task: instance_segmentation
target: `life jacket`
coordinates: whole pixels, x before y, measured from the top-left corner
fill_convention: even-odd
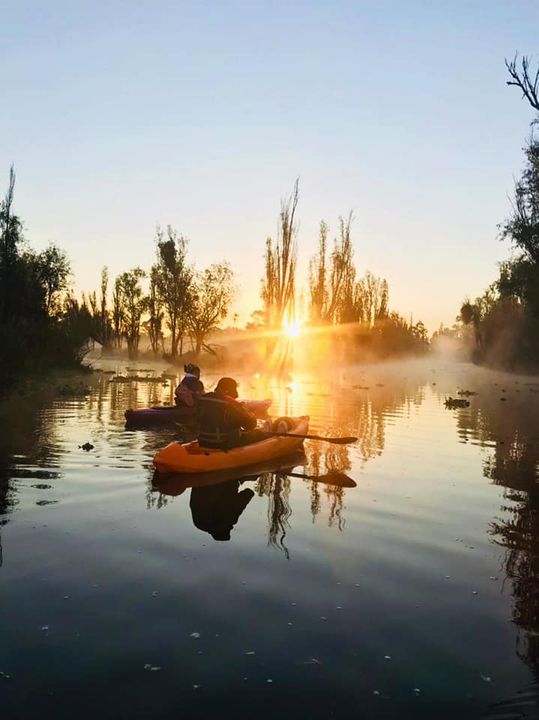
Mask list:
[[[251,429],[256,426],[256,419],[238,403],[233,400],[212,392],[201,397],[199,403],[199,430],[198,439],[201,446],[210,448],[229,449],[239,444],[242,429]]]
[[[197,404],[198,399],[204,392],[204,386],[202,382],[193,375],[186,375],[175,390],[175,396],[177,405],[182,405],[188,407],[193,407]]]

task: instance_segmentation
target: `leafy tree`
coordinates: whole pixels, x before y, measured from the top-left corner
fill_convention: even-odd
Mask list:
[[[17,260],[19,248],[23,240],[22,227],[22,223],[18,216],[13,214],[12,209],[16,176],[13,165],[10,167],[8,188],[3,201],[0,204],[0,263],[3,268],[9,268]]]
[[[146,308],[149,316],[147,321],[143,325],[147,332],[149,337],[153,353],[157,354],[163,345],[163,338],[162,325],[164,315],[162,301],[159,291],[159,268],[155,265],[151,268],[150,275],[149,292],[146,301]]]
[[[411,331],[414,337],[421,343],[428,344],[428,332],[423,322],[419,320],[416,324],[411,327]]]
[[[108,284],[109,278],[107,266],[104,266],[101,272],[100,295],[99,300],[95,291],[89,294],[89,301],[93,322],[93,330],[92,337],[102,345],[104,352],[110,351],[113,341],[113,330],[107,305]]]
[[[35,263],[37,278],[43,289],[44,295],[44,305],[46,313],[50,316],[59,314],[61,307],[61,295],[68,290],[71,271],[70,263],[65,252],[52,244],[35,257]]]
[[[128,350],[129,358],[134,360],[138,355],[138,349],[140,337],[140,333],[141,319],[146,307],[146,303],[140,281],[146,274],[141,268],[137,267],[132,270],[121,274],[118,278],[118,288],[121,301],[122,313],[122,334],[126,338]]]
[[[257,309],[253,311],[250,315],[251,320],[246,323],[245,330],[258,331],[262,330],[264,326],[265,314],[264,310]]]
[[[296,214],[299,197],[299,180],[296,180],[293,190],[290,196],[282,201],[278,236],[275,242],[269,237],[266,241],[265,264],[265,276],[262,283],[261,296],[264,304],[267,329],[275,330],[280,329],[284,321],[293,317],[295,296],[295,273],[297,258],[297,231]]]
[[[123,311],[121,287],[120,279],[118,276],[115,280],[112,296],[112,327],[113,341],[117,349],[121,350],[122,346]]]
[[[183,352],[183,340],[186,330],[192,296],[193,270],[187,263],[187,240],[169,225],[166,230],[166,234],[158,227],[157,234],[157,262],[155,266],[155,278],[164,310],[166,322],[171,334],[171,356],[175,357]]]
[[[326,222],[323,219],[320,223],[318,251],[314,257],[310,260],[309,267],[309,277],[310,309],[311,320],[314,324],[318,324],[327,320],[328,289],[327,285],[328,281],[327,254],[327,240],[329,228]]]
[[[380,357],[423,353],[427,351],[429,347],[426,328],[421,321],[413,325],[409,323],[398,313],[390,312],[386,318],[377,321],[372,329],[364,338],[370,348]]]
[[[355,305],[357,318],[361,325],[368,328],[373,326],[376,321],[384,319],[388,316],[389,292],[388,284],[385,279],[376,277],[368,270],[362,279],[357,282],[355,290]]]
[[[189,326],[194,342],[194,350],[198,357],[205,344],[205,340],[209,333],[217,327],[220,321],[227,316],[234,293],[233,280],[233,273],[227,263],[214,264],[196,276],[193,288],[193,294],[189,317]]]
[[[334,249],[331,256],[331,264],[329,280],[329,294],[327,314],[327,320],[336,323],[351,322],[354,315],[354,286],[356,274],[353,258],[353,247],[351,237],[351,225],[353,217],[351,212],[346,221],[341,217],[339,221],[339,228],[340,232],[339,239],[335,241]]]
[[[34,318],[41,318],[45,315],[42,289],[39,283],[36,272],[35,253],[25,248],[22,222],[18,216],[13,213],[13,206],[15,182],[16,177],[13,166],[10,167],[8,188],[3,201],[0,202],[0,316],[13,321],[16,317]]]
[[[527,164],[520,180],[516,183],[513,207],[513,212],[510,218],[502,224],[502,237],[511,241],[514,247],[521,252],[524,257],[536,266],[539,266],[539,142],[532,140],[525,151]]]
[[[13,212],[15,173],[11,166],[7,192],[0,204],[0,338],[0,383],[7,385],[25,371],[41,371],[54,366],[63,366],[80,363],[81,357],[81,345],[80,334],[73,325],[64,321],[61,305],[61,295],[68,288],[69,263],[65,254],[58,248],[51,246],[37,255],[24,240],[22,220]]]

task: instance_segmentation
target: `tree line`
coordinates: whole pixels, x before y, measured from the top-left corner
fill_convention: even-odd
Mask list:
[[[188,240],[170,225],[164,230],[158,227],[156,235],[156,259],[149,272],[137,267],[119,274],[112,284],[111,301],[109,306],[109,273],[106,267],[102,269],[99,296],[94,292],[82,295],[81,301],[72,296],[67,299],[65,313],[75,322],[86,326],[88,335],[101,344],[105,353],[126,348],[130,359],[138,358],[141,335],[146,333],[152,353],[176,360],[188,349],[198,358],[202,351],[215,352],[208,340],[209,335],[227,315],[235,293],[234,276],[230,266],[225,262],[213,264],[199,273],[188,260]],[[147,292],[143,288],[143,280],[147,280]]]
[[[138,357],[141,334],[146,333],[153,353],[176,359],[188,349],[198,357],[203,350],[214,352],[207,337],[227,315],[235,293],[234,274],[227,263],[216,263],[199,272],[188,259],[188,240],[171,226],[157,230],[155,241],[156,258],[148,273],[139,266],[121,273],[111,282],[107,268],[103,267],[99,289],[76,298],[71,288],[72,271],[66,252],[52,244],[41,252],[34,251],[26,239],[22,219],[13,211],[16,171],[11,167],[6,195],[0,202],[0,338],[0,386],[7,386],[23,373],[79,366],[87,350],[88,339],[99,342],[105,352],[126,350],[130,358]]]
[[[199,272],[188,257],[188,240],[171,226],[157,229],[155,239],[155,260],[148,271],[136,266],[111,279],[107,267],[102,268],[99,289],[76,297],[71,289],[72,271],[66,254],[53,244],[40,253],[32,250],[24,236],[22,220],[13,212],[15,173],[11,168],[7,193],[0,204],[0,329],[3,339],[0,350],[0,372],[5,383],[26,370],[81,364],[88,340],[98,341],[105,353],[126,351],[130,359],[138,358],[142,336],[147,337],[151,353],[174,361],[189,351],[198,359],[203,351],[216,353],[208,338],[228,315],[236,290],[233,271],[226,262],[216,263]],[[317,251],[309,262],[307,316],[312,327],[344,326],[357,348],[370,347],[378,356],[425,350],[429,344],[424,324],[408,322],[398,314],[389,310],[389,289],[387,281],[367,271],[360,278],[355,263],[352,236],[353,215],[339,219],[337,236],[330,242],[330,228],[323,219],[320,225]],[[254,313],[267,338],[267,358],[281,348],[283,324],[294,322],[297,311],[297,252],[299,185],[297,180],[291,195],[282,201],[277,239],[266,239],[261,294],[264,309]]]
[[[509,241],[512,248],[512,256],[499,264],[498,277],[475,302],[466,298],[460,309],[460,319],[473,330],[474,360],[512,369],[536,369],[539,364],[539,141],[532,136],[525,147],[525,166],[520,178],[516,181],[512,203],[512,213],[499,226],[501,239]],[[528,57],[516,57],[511,61],[506,61],[508,76],[507,84],[518,88],[535,113],[531,126],[539,123],[539,68],[533,74]]]
[[[308,278],[307,323],[312,327],[346,326],[350,336],[354,338],[357,351],[367,347],[380,356],[411,352],[424,352],[428,347],[428,334],[423,322],[408,322],[399,314],[389,310],[389,287],[386,279],[376,277],[368,270],[360,277],[355,264],[352,236],[353,214],[339,218],[338,233],[331,243],[329,224],[324,220],[320,221],[317,251],[309,261]],[[276,239],[267,238],[265,250],[265,267],[261,285],[262,310],[252,314],[257,321],[250,325],[264,328],[268,331],[267,356],[283,352],[280,341],[280,330],[297,317],[298,305],[296,275],[297,269],[299,183],[297,179],[291,194],[282,201]]]
[[[0,206],[0,386],[8,385],[20,374],[28,370],[77,365],[81,358],[81,347],[84,339],[71,332],[63,321],[62,312],[62,298],[68,287],[71,270],[66,254],[53,244],[39,253],[35,252],[25,240],[23,222],[13,209],[16,176],[12,166],[9,173],[8,187]]]

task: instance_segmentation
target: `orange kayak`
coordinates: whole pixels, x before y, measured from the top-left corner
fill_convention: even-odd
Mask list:
[[[178,442],[171,443],[154,456],[154,464],[159,473],[205,473],[219,471],[240,469],[288,455],[301,448],[303,440],[298,438],[278,436],[268,438],[250,445],[234,448],[227,451],[205,448],[201,448],[197,441],[183,444]],[[296,423],[290,433],[304,434],[308,433],[309,416],[302,416],[296,419]]]

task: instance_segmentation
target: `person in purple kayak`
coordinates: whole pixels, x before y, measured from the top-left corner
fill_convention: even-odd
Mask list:
[[[196,407],[200,398],[205,392],[204,386],[200,378],[200,367],[191,363],[189,363],[183,366],[185,374],[175,391],[175,400],[176,406],[192,408]]]

